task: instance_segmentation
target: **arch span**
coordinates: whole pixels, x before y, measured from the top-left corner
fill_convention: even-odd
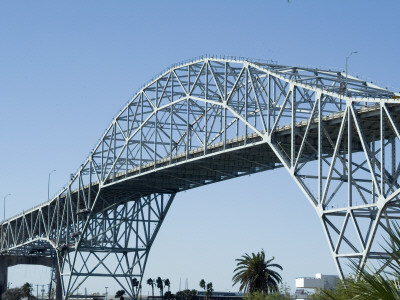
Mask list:
[[[359,264],[385,257],[375,237],[386,234],[391,222],[397,220],[400,188],[399,183],[400,167],[397,149],[399,145],[399,101],[400,95],[337,71],[285,66],[272,63],[231,57],[225,58],[203,57],[171,67],[142,88],[116,116],[85,162],[62,191],[52,200],[3,222],[1,226],[1,253],[28,255],[33,246],[45,249],[39,255],[47,256],[56,255],[62,279],[64,296],[68,298],[89,276],[111,276],[133,297],[139,292],[131,279],[136,278],[141,282],[150,248],[176,194],[182,191],[236,177],[281,167],[285,168],[298,185],[319,216],[339,273],[343,276],[343,266],[346,260],[354,260]]]

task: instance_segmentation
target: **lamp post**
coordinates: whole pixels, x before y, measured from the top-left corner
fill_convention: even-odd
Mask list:
[[[4,196],[4,206],[3,217],[3,221],[5,221],[5,201],[7,197],[11,195],[10,193]]]
[[[350,53],[346,58],[346,97],[348,94],[348,60],[352,55],[353,54],[357,54],[358,52],[359,51],[354,51]]]
[[[51,200],[49,198],[49,194],[50,180],[51,174],[56,171],[55,169],[51,171],[48,176],[48,200]]]
[[[106,295],[105,300],[107,300],[108,292],[107,293],[108,287],[105,287],[106,291],[106,293],[105,297]]]

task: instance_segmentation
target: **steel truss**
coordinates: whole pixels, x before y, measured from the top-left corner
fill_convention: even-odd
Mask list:
[[[113,278],[134,298],[138,292],[132,285],[133,277],[141,281],[150,248],[176,193],[199,186],[280,167],[284,167],[302,190],[320,218],[339,273],[343,277],[347,259],[360,264],[377,261],[384,256],[379,243],[399,216],[400,170],[398,147],[400,140],[399,129],[399,101],[400,95],[340,72],[278,65],[271,63],[231,57],[223,58],[203,57],[170,68],[141,89],[117,115],[87,159],[65,188],[52,200],[3,222],[1,226],[1,252],[13,255],[57,256],[57,267],[61,273],[64,298],[69,298],[89,276],[108,276]]]

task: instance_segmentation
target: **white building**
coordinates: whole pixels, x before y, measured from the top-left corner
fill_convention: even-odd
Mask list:
[[[320,273],[319,273],[314,277],[301,277],[296,279],[296,289],[298,289],[299,293],[296,292],[296,299],[307,299],[307,294],[305,293],[300,293],[301,289],[335,289],[338,282],[340,278],[336,275],[324,275]]]

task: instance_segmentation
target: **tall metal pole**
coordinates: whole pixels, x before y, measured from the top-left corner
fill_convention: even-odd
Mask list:
[[[4,196],[4,206],[3,217],[3,221],[5,221],[5,201],[7,197],[11,195],[10,193]]]
[[[50,180],[51,174],[57,170],[53,170],[49,173],[48,178],[48,200],[51,200],[49,198],[49,194]]]
[[[353,54],[359,53],[357,52],[359,51],[354,51],[350,53],[346,58],[346,97],[348,94],[348,60],[351,56]]]
[[[105,297],[106,295],[105,300],[107,300],[108,292],[107,293],[108,287],[105,287],[106,291],[106,293]]]

